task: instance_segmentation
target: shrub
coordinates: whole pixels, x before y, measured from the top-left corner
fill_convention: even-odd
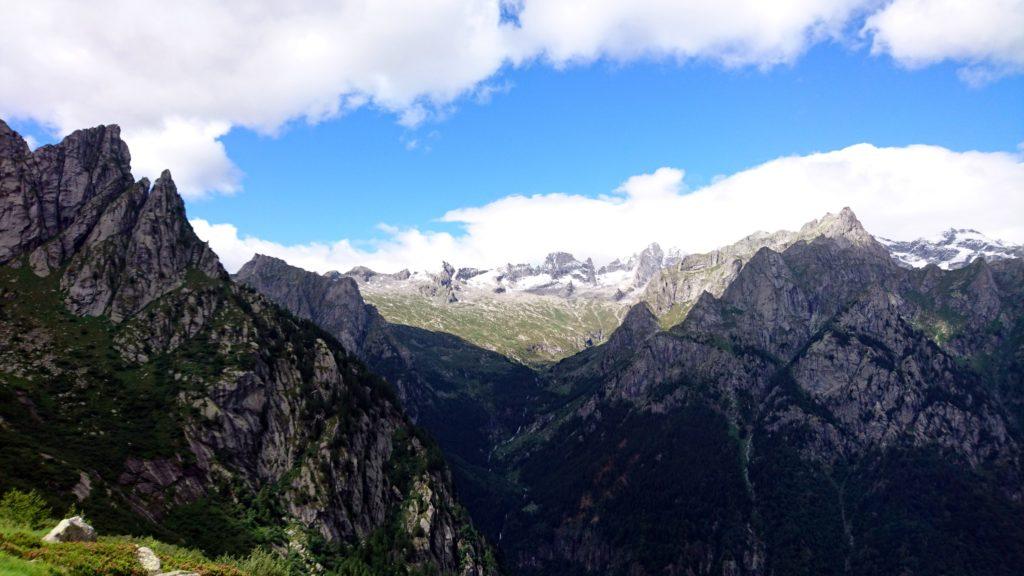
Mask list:
[[[291,574],[290,565],[287,559],[263,548],[256,547],[249,556],[231,562],[241,571],[250,576],[288,576]]]
[[[56,576],[60,574],[51,567],[34,563],[0,552],[0,574],[7,575],[30,576]]]
[[[135,546],[126,542],[77,542],[47,545],[27,554],[27,559],[40,561],[63,569],[71,576],[147,576],[135,556]]]
[[[39,529],[45,527],[49,522],[51,511],[42,497],[35,491],[24,492],[13,488],[0,499],[0,519],[12,524],[32,529]]]

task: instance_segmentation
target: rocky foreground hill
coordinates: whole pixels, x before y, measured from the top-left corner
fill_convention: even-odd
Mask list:
[[[258,294],[231,281],[208,246],[195,237],[168,171],[153,183],[132,178],[129,152],[115,125],[77,131],[58,144],[31,151],[23,139],[0,120],[0,492],[13,488],[40,491],[54,509],[80,508],[105,533],[149,534],[214,553],[244,554],[256,545],[300,555],[311,573],[345,568],[353,573],[404,573],[409,570],[480,575],[495,571],[489,551],[454,497],[448,470],[436,445],[409,422],[390,387],[347,350],[352,344],[290,314]]]
[[[418,354],[403,354],[406,371],[424,363],[473,385],[451,378],[446,393],[424,397],[404,392],[404,402],[415,415],[435,410],[437,396],[457,397],[443,423],[421,420],[430,431],[487,448],[487,459],[459,479],[477,487],[485,505],[470,508],[478,524],[499,544],[509,572],[516,574],[1015,574],[1024,569],[1024,516],[1021,447],[1024,411],[1024,264],[1019,259],[979,260],[958,270],[906,269],[864,229],[850,209],[808,224],[799,232],[752,236],[727,250],[675,262],[676,273],[657,286],[674,286],[671,301],[691,301],[682,321],[667,329],[650,302],[637,302],[610,338],[526,379],[514,426],[494,411],[491,426],[458,415],[485,411],[495,389],[470,358],[428,346]],[[330,280],[260,256],[238,275],[269,297],[314,320],[338,308],[330,291],[342,291],[354,309],[365,310],[356,285],[338,275]],[[687,270],[700,270],[717,288],[679,299]],[[457,460],[461,451],[449,439],[440,444]],[[401,350],[404,336],[393,331],[388,338]],[[343,336],[346,321],[327,328]]]

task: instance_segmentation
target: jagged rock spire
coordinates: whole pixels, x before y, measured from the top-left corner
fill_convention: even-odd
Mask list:
[[[165,170],[152,186],[146,178],[136,183],[130,171],[130,154],[116,124],[75,131],[57,145],[47,146],[30,153],[20,136],[0,121],[0,265],[27,256],[34,273],[43,276],[66,267],[61,282],[70,310],[83,315],[107,314],[116,322],[127,318],[164,293],[181,285],[188,270],[197,270],[213,278],[226,276],[212,250],[194,234],[169,171]]]

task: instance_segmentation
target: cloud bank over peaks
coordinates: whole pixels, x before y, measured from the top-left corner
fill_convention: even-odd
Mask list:
[[[600,264],[638,252],[652,241],[690,253],[710,250],[737,240],[757,230],[797,229],[804,223],[849,205],[871,233],[894,239],[911,239],[931,235],[950,227],[978,229],[991,237],[1024,244],[1024,162],[1019,154],[952,151],[942,147],[919,145],[891,149],[859,144],[836,151],[779,158],[720,179],[703,188],[688,191],[683,170],[665,167],[652,173],[633,176],[609,194],[589,196],[556,193],[528,196],[512,195],[484,205],[450,210],[440,219],[463,226],[462,234],[382,227],[387,236],[366,249],[347,239],[328,244],[283,245],[243,235],[233,225],[192,220],[198,235],[209,242],[230,270],[235,270],[257,252],[277,256],[304,268],[321,272],[363,265],[388,273],[404,268],[432,270],[444,259],[458,266],[493,267],[508,263],[539,262],[551,251],[567,251]]]
[[[59,135],[99,123],[119,123],[132,151],[140,177],[170,167],[182,182],[181,193],[191,198],[239,190],[241,173],[228,157],[219,139],[235,126],[275,135],[289,121],[321,122],[365,105],[392,111],[401,124],[415,126],[467,96],[484,102],[501,82],[500,69],[539,62],[561,68],[605,59],[625,63],[639,59],[708,60],[727,67],[752,66],[763,69],[794,61],[819,42],[870,43],[871,51],[913,68],[947,60],[963,63],[963,77],[977,83],[1024,69],[1024,0],[774,0],[631,0],[339,0],[180,2],[149,0],[36,0],[5,4],[0,37],[0,116],[38,121]]]

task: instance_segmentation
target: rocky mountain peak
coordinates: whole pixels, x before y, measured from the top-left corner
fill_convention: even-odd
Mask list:
[[[646,302],[639,302],[631,307],[624,318],[621,324],[610,336],[607,345],[612,350],[635,348],[638,344],[661,330],[657,318]]]
[[[0,118],[0,158],[15,157],[20,157],[29,154],[30,150],[26,141],[16,132],[12,129]]]
[[[637,288],[643,288],[648,282],[663,266],[665,255],[660,245],[656,243],[652,243],[647,247],[638,255],[633,278],[633,286]]]
[[[850,207],[845,207],[837,214],[828,213],[820,219],[811,221],[804,225],[798,233],[801,238],[810,239],[820,236],[836,239],[844,239],[854,244],[863,245],[874,241],[873,237],[867,232]]]
[[[368,281],[372,278],[378,275],[378,273],[371,269],[365,266],[355,266],[345,273],[342,276],[352,277],[360,281]]]
[[[25,155],[23,147],[6,145],[0,151],[0,213],[0,264],[24,258],[39,277],[63,269],[61,284],[69,308],[79,315],[108,315],[116,323],[132,315],[163,294],[182,285],[189,270],[196,270],[215,279],[226,275],[213,251],[194,234],[169,171],[165,170],[151,186],[147,178],[135,183],[130,170],[130,154],[117,126],[102,126],[73,132],[57,145],[44,147]],[[21,139],[4,124],[7,143]]]
[[[582,282],[593,284],[596,279],[596,271],[592,261],[589,257],[584,263],[576,259],[572,254],[564,252],[553,252],[546,257],[544,262],[540,267],[541,271],[547,273],[554,279],[558,279],[567,276]]]
[[[235,275],[237,277],[277,272],[285,269],[288,265],[284,260],[271,256],[257,253],[247,262],[243,265]]]
[[[131,188],[134,183],[130,170],[130,155],[117,126],[105,126],[75,131],[58,144],[29,152],[24,140],[4,123],[0,135],[0,248],[0,264],[28,255],[33,268],[38,274],[47,274],[52,269],[61,267],[80,246],[108,204]]]
[[[257,254],[233,276],[237,282],[252,287],[299,316],[311,319],[332,332],[349,352],[359,355],[371,324],[377,315],[363,300],[356,280],[348,275],[323,276],[297,268],[278,258]]]
[[[438,273],[431,275],[431,282],[420,289],[423,294],[435,299],[442,303],[449,304],[457,302],[455,279],[456,269],[448,261],[443,261],[441,269]]]

